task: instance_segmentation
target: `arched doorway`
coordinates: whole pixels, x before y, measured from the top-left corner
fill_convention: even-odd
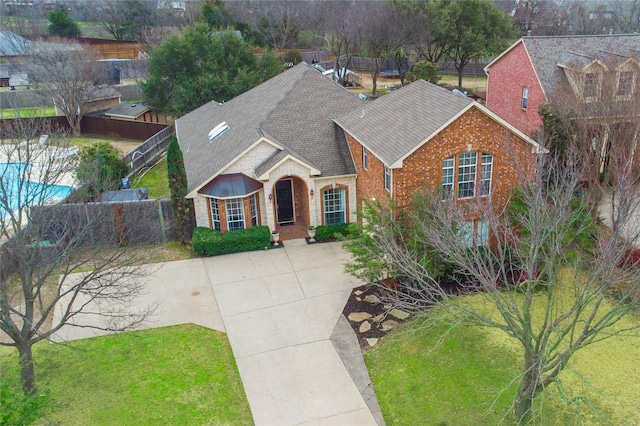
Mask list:
[[[309,209],[309,194],[306,182],[302,179],[296,176],[287,176],[278,180],[273,187],[274,209],[274,213],[275,223],[281,233],[280,238],[284,240],[296,238],[304,238],[307,234],[307,228],[310,222]]]

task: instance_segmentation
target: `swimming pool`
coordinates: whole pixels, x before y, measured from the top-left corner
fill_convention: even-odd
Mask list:
[[[23,179],[28,176],[32,167],[24,163],[0,163],[0,178],[3,182],[0,186],[0,218],[5,217],[7,213],[5,204],[8,200],[9,209],[14,210],[30,205],[35,205],[56,199],[65,199],[70,193],[73,187],[61,185],[49,185],[36,182],[31,182]]]

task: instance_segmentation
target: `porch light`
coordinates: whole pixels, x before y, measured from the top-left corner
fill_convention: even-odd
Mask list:
[[[314,191],[312,188],[310,191],[310,196],[312,199],[314,195]]]
[[[268,196],[269,203],[270,202],[271,202],[273,197],[274,196],[270,193]]]

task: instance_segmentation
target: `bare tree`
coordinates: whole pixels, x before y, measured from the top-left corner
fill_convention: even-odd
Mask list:
[[[616,181],[621,172],[637,178],[640,174],[640,156],[636,153],[640,132],[640,92],[632,88],[634,69],[621,67],[624,58],[616,61],[601,61],[588,73],[576,73],[571,84],[565,84],[550,95],[550,103],[541,109],[543,120],[543,128],[540,136],[549,140],[550,149],[561,158],[568,155],[578,155],[583,172],[581,184],[589,188],[588,195],[592,212],[596,216],[604,196],[614,203],[620,188]],[[617,226],[614,219],[612,225]]]
[[[144,289],[142,278],[146,271],[135,263],[140,261],[126,247],[103,250],[88,249],[96,245],[95,237],[101,232],[112,236],[114,226],[121,244],[136,244],[143,234],[132,231],[121,219],[123,206],[98,204],[82,205],[59,205],[41,209],[61,195],[59,185],[67,172],[71,156],[65,139],[53,136],[52,131],[41,120],[23,120],[10,129],[4,129],[9,133],[0,148],[0,247],[0,345],[15,347],[19,352],[22,384],[25,394],[32,394],[36,388],[36,378],[32,350],[33,344],[49,338],[63,327],[74,323],[80,326],[112,331],[127,330],[138,325],[153,312],[153,307],[134,308],[129,305]],[[45,141],[43,134],[51,135]],[[111,223],[111,230],[104,227]],[[82,320],[90,316],[92,321]]]
[[[493,203],[490,197],[475,204],[444,202],[440,191],[418,194],[411,211],[399,212],[379,204],[366,208],[365,237],[351,244],[350,250],[355,256],[355,262],[347,270],[371,281],[386,276],[395,279],[398,286],[384,289],[396,304],[407,310],[423,312],[426,307],[440,305],[455,318],[501,330],[516,341],[523,351],[518,390],[514,400],[514,413],[518,422],[527,422],[533,415],[533,399],[557,381],[574,354],[591,344],[632,331],[619,321],[637,308],[640,301],[640,267],[629,259],[628,250],[640,242],[640,227],[631,225],[639,213],[640,193],[632,175],[624,168],[617,169],[616,180],[622,190],[613,213],[618,224],[607,236],[600,236],[586,204],[573,190],[581,175],[578,158],[567,158],[561,161],[542,154],[536,167],[534,182],[521,185],[512,198],[512,208],[505,210]],[[477,293],[493,306],[497,315],[465,302],[460,293]],[[457,282],[457,293],[448,292],[440,285],[443,274]],[[481,228],[489,234],[490,247],[479,247]],[[476,218],[476,230],[468,220]]]
[[[407,21],[404,10],[394,10],[383,3],[377,4],[377,3],[368,7],[366,12],[362,18],[363,22],[362,30],[363,34],[362,38],[366,54],[373,62],[370,71],[373,85],[372,90],[372,95],[375,95],[377,90],[377,80],[380,74],[388,60],[393,58],[402,48],[411,37],[413,26],[407,25]]]
[[[97,66],[94,61],[96,56],[88,47],[82,47],[78,44],[59,41],[59,43],[33,44],[30,49],[30,55],[21,61],[21,66],[29,72],[30,80],[38,85],[38,94],[44,99],[45,105],[53,100],[56,107],[61,110],[68,121],[74,135],[80,135],[80,123],[87,110],[88,102],[103,97],[104,88],[98,85],[107,81],[108,76],[105,69]]]

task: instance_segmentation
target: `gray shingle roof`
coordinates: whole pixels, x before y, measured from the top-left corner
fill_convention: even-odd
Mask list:
[[[176,121],[176,131],[184,159],[188,183],[188,192],[192,191],[220,170],[263,136],[288,149],[289,154],[320,170],[323,176],[354,174],[355,170],[344,136],[331,119],[356,107],[361,101],[346,90],[323,76],[306,63],[302,63],[221,105],[213,101],[187,114]],[[230,129],[209,144],[208,132],[224,120]]]
[[[370,151],[387,165],[390,166],[404,157],[437,131],[443,125],[469,106],[474,101],[422,80],[420,80],[369,103],[354,111],[339,117],[334,121],[360,142]]]
[[[565,73],[558,64],[574,68],[581,68],[590,63],[595,59],[599,59],[605,62],[613,61],[617,62],[628,57],[640,58],[640,34],[624,35],[571,36],[543,37],[523,37],[522,41],[529,55],[532,64],[537,74],[545,94],[550,95],[566,81]]]
[[[135,104],[121,103],[114,107],[113,107],[105,112],[106,115],[115,115],[136,118],[150,109],[147,105],[141,103]]]

